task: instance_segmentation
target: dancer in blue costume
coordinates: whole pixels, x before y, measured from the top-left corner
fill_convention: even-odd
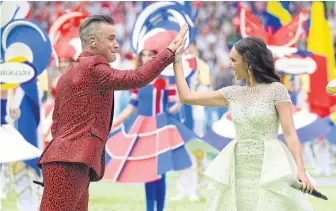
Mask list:
[[[37,209],[36,204],[31,195],[31,179],[28,170],[21,161],[35,158],[41,155],[41,151],[26,141],[25,139],[12,124],[20,117],[22,111],[18,108],[11,108],[15,106],[13,105],[8,106],[7,90],[1,90],[1,107],[0,146],[0,210],[2,210],[1,200],[7,198],[8,193],[11,188],[11,184],[14,183],[14,188],[17,194],[17,209],[20,211],[33,210]]]
[[[164,210],[166,190],[166,172],[173,170],[180,170],[188,168],[192,165],[191,159],[185,147],[185,143],[190,140],[197,137],[194,133],[187,128],[181,123],[170,116],[179,110],[180,105],[177,101],[174,106],[168,107],[168,101],[176,101],[176,90],[169,87],[166,78],[158,76],[151,84],[136,90],[132,90],[132,95],[130,103],[120,115],[115,120],[107,144],[106,152],[111,158],[106,167],[104,178],[123,183],[145,183],[146,199],[147,211],[160,211]],[[139,66],[152,58],[158,52],[168,44],[176,35],[176,31],[165,31],[156,34],[145,41],[144,48],[140,53],[137,66]],[[179,49],[175,54],[181,54],[183,49]]]

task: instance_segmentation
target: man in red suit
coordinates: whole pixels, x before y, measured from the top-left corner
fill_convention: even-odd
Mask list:
[[[155,78],[172,62],[181,62],[180,57],[186,40],[185,36],[188,30],[187,24],[182,27],[180,32],[167,48],[158,53],[154,58],[136,70],[120,71],[110,67],[109,62],[115,61],[119,46],[116,40],[116,34],[113,19],[107,16],[96,15],[88,17],[81,23],[79,31],[83,50],[79,57],[59,80],[57,86],[57,93],[53,115],[52,134],[53,139],[41,156],[37,164],[42,169],[44,184],[44,190],[40,210],[45,211],[84,211],[88,209],[88,189],[90,181],[98,181],[103,177],[105,161],[105,145],[112,123],[114,90],[124,90],[140,88],[148,84]]]

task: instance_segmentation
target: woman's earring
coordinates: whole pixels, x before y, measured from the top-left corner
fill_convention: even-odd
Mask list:
[[[248,70],[248,74],[251,75],[251,72],[249,67]]]

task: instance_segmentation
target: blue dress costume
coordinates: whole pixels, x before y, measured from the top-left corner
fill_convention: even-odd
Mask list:
[[[171,117],[168,113],[168,102],[173,101],[176,94],[176,89],[169,89],[164,79],[158,79],[155,82],[137,90],[132,90],[132,97],[130,103],[137,108],[137,112],[130,116],[123,124],[111,131],[107,144],[106,149],[107,154],[110,158],[106,166],[105,174],[104,178],[122,183],[145,183],[147,206],[147,211],[153,211],[156,204],[158,211],[163,210],[164,206],[166,188],[165,177],[165,173],[171,170],[181,170],[191,167],[192,163],[189,155],[185,147],[185,143],[192,139],[197,138],[195,134],[187,128],[179,121]]]
[[[1,99],[1,119],[0,126],[4,124],[7,124],[7,120],[6,122],[5,118],[7,114],[6,107],[7,104],[7,100],[5,99]],[[1,173],[2,166],[1,162],[0,165],[0,171]]]
[[[7,110],[7,99],[2,98],[1,101],[1,116],[0,135],[1,139],[0,140],[0,163],[9,163],[19,161],[32,159],[40,156],[41,152],[39,149],[27,142],[17,129],[7,122],[6,116],[8,115]]]
[[[6,120],[5,119],[5,118],[7,114],[6,107],[7,109],[7,99],[1,99],[1,125],[6,124],[8,124]]]

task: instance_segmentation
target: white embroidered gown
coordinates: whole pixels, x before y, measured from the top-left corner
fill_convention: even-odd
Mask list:
[[[311,211],[312,208],[306,197],[301,192],[290,187],[290,183],[297,177],[297,166],[291,154],[285,144],[277,139],[279,124],[279,116],[276,109],[277,104],[283,102],[290,102],[290,98],[287,90],[281,83],[275,82],[271,84],[261,84],[255,87],[230,86],[222,88],[221,91],[226,100],[228,101],[236,131],[236,138],[222,150],[205,171],[205,175],[211,178],[207,190],[207,211]]]

